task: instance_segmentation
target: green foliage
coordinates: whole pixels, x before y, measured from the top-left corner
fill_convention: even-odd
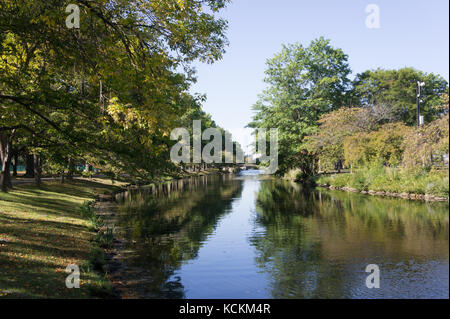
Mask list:
[[[346,104],[347,100],[346,94],[350,82],[348,78],[350,71],[347,61],[347,57],[341,49],[332,48],[330,41],[323,38],[320,38],[311,42],[309,46],[305,47],[300,44],[284,45],[280,53],[267,61],[266,77],[265,81],[269,87],[260,96],[258,101],[252,108],[257,112],[249,126],[255,128],[278,128],[279,158],[279,173],[283,173],[300,165],[301,153],[306,148],[303,144],[305,136],[314,133],[317,127],[317,121],[321,115]]]
[[[404,68],[396,70],[387,70],[379,69],[371,71],[366,71],[357,75],[353,83],[353,94],[356,98],[357,103],[364,106],[371,106],[379,104],[385,104],[392,110],[393,120],[400,120],[408,125],[414,125],[417,123],[416,114],[416,105],[417,81],[426,83],[421,92],[421,115],[424,115],[426,122],[432,121],[439,113],[438,106],[442,104],[441,94],[448,93],[448,84],[446,80],[440,76],[431,73],[429,74],[410,68]]]
[[[0,130],[8,143],[25,148],[31,153],[39,153],[49,170],[62,172],[67,168],[69,160],[85,162],[107,171],[126,173],[137,178],[147,178],[174,169],[169,160],[170,132],[176,125],[176,121],[186,110],[183,101],[194,79],[194,70],[190,65],[196,60],[211,63],[222,57],[227,42],[224,32],[228,23],[214,15],[229,2],[225,0],[163,1],[74,1],[80,8],[81,17],[80,30],[68,29],[65,24],[67,2],[56,1],[46,2],[32,0],[22,1],[0,1],[0,103],[2,107],[0,118]]]
[[[336,187],[349,185],[359,189],[366,189],[366,177],[360,177],[361,171],[356,169],[380,166],[398,167],[402,166],[411,170],[436,168],[443,167],[444,157],[449,151],[448,99],[448,95],[444,94],[440,98],[445,102],[436,108],[440,110],[440,117],[418,129],[407,126],[401,122],[390,122],[389,111],[378,106],[353,108],[343,108],[323,115],[319,121],[319,130],[313,135],[306,137],[306,144],[310,152],[316,154],[319,161],[320,170],[334,169],[339,162],[343,162],[355,172],[349,180],[344,176],[335,178]],[[417,189],[422,192],[427,188],[421,178],[411,180],[410,189]],[[381,176],[376,182],[370,183],[374,188],[382,187],[385,182]]]
[[[89,262],[89,265],[93,267],[94,270],[101,270],[105,264],[105,257],[103,249],[102,249],[99,247],[94,246],[91,251],[88,262]]]
[[[346,137],[343,143],[343,151],[346,164],[354,167],[358,167],[370,165],[374,163],[381,163],[390,166],[395,166],[401,163],[405,144],[405,139],[412,129],[401,123],[389,123],[382,126],[377,130],[366,133],[367,132],[362,132]]]
[[[86,264],[80,269],[84,272],[95,272],[100,279],[94,282],[90,282],[88,286],[87,286],[90,296],[98,298],[108,298],[112,297],[113,291],[112,287],[109,280],[104,272],[104,268],[106,264],[105,255],[103,249],[97,246],[93,246],[90,252],[89,258]]]
[[[449,198],[449,175],[448,170],[440,171],[429,171],[421,169],[410,170],[404,169],[392,168],[381,166],[373,166],[372,168],[355,170],[353,173],[347,173],[328,175],[321,175],[318,179],[318,183],[332,185],[336,187],[351,187],[360,190],[369,191],[367,190],[379,191],[383,191],[395,193],[402,193],[425,194]]]
[[[368,168],[361,170],[356,170],[350,174],[346,173],[338,174],[327,176],[322,175],[318,180],[319,183],[327,184],[332,185],[338,187],[351,187],[359,190],[363,190],[367,191],[374,180],[380,173],[384,169],[379,165],[374,165],[370,168]]]
[[[114,228],[106,227],[102,227],[96,234],[94,241],[102,248],[111,248],[113,247],[114,233]]]
[[[81,174],[81,176],[87,178],[91,178],[93,177],[95,173],[91,171],[82,171]]]
[[[102,218],[97,215],[94,210],[93,205],[96,201],[87,201],[82,204],[79,208],[79,212],[81,217],[87,219],[89,222],[90,228],[97,230],[99,230],[104,224]]]
[[[449,176],[444,174],[433,174],[429,176],[428,176],[426,185],[425,189],[425,193],[428,194],[434,194],[438,196],[444,197],[448,197],[449,195]]]
[[[85,201],[79,208],[80,216],[84,218],[88,218],[94,215],[94,210],[92,206],[95,202],[93,201]]]
[[[319,161],[319,170],[334,170],[338,163],[343,163],[345,160],[344,155],[343,140],[347,137],[357,133],[364,132],[371,127],[370,118],[367,114],[367,109],[353,107],[349,108],[344,107],[326,114],[322,115],[318,122],[319,126],[316,134],[305,137],[305,144],[307,148],[311,153],[316,155]]]
[[[104,267],[106,264],[104,249],[111,248],[113,247],[114,233],[113,228],[105,227],[101,218],[96,215],[93,207],[94,201],[85,201],[78,209],[81,216],[89,221],[90,227],[95,229],[96,233],[91,240],[92,246],[86,266],[84,267],[86,271],[91,271],[91,269],[102,274],[104,271]],[[92,283],[88,286],[89,290],[91,296],[103,298],[110,297],[112,293],[112,288],[106,276],[103,280]]]
[[[199,95],[193,96],[187,95],[182,98],[182,105],[185,111],[184,114],[177,119],[176,122],[177,127],[182,127],[187,129],[190,135],[190,145],[192,146],[194,141],[193,128],[193,120],[200,120],[201,122],[202,131],[209,128],[216,128],[221,132],[222,136],[222,161],[225,162],[225,149],[226,143],[230,143],[233,147],[234,152],[233,155],[237,154],[239,152],[243,152],[239,143],[231,141],[231,135],[225,130],[217,125],[210,115],[202,110],[201,103],[206,100],[205,96]],[[202,148],[210,141],[201,139],[201,144]],[[191,159],[193,155],[193,149],[191,146]]]
[[[444,156],[449,154],[449,115],[447,114],[422,127],[418,130],[411,131],[405,139],[403,146],[405,150],[403,156],[403,164],[407,167],[424,167],[429,168],[443,166]],[[447,110],[448,108],[448,96],[447,98]]]
[[[113,290],[111,285],[107,277],[105,275],[103,279],[104,280],[97,282],[93,283],[90,285],[88,287],[90,295],[97,298],[112,298],[113,296]]]

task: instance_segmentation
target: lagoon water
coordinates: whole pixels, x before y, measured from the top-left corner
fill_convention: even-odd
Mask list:
[[[326,190],[305,190],[298,184],[260,175],[255,171],[245,171],[240,175],[211,176],[191,178],[152,188],[127,191],[119,202],[121,228],[128,241],[125,253],[134,289],[139,297],[150,298],[449,298],[449,203],[428,203]],[[380,288],[367,289],[365,268],[370,264],[377,264],[380,270]]]

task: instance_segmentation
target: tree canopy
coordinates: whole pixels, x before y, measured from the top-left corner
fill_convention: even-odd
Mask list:
[[[279,172],[285,172],[289,169],[301,165],[303,157],[299,155],[305,148],[303,144],[304,137],[313,133],[317,126],[317,121],[321,115],[337,109],[348,102],[350,85],[349,75],[351,71],[347,62],[348,58],[341,49],[332,47],[329,40],[321,38],[311,42],[308,47],[298,44],[283,46],[282,51],[267,61],[266,78],[267,87],[261,95],[253,108],[256,112],[253,119],[249,126],[255,128],[279,128]]]
[[[313,173],[317,169],[323,170],[340,169],[344,164],[365,165],[371,161],[378,161],[388,165],[397,165],[403,162],[403,152],[406,148],[406,154],[412,154],[409,147],[404,145],[405,136],[410,135],[411,127],[417,124],[416,112],[417,82],[426,82],[420,94],[421,112],[426,123],[441,123],[439,119],[449,111],[445,106],[445,98],[448,94],[448,82],[440,76],[420,71],[413,68],[403,68],[396,70],[369,70],[356,75],[353,80],[348,79],[351,72],[348,62],[348,57],[341,49],[332,47],[330,40],[320,38],[312,41],[307,48],[300,44],[284,45],[280,53],[267,61],[266,78],[267,87],[262,93],[253,107],[255,114],[249,126],[255,128],[279,128],[279,168],[278,173],[283,174],[292,169],[299,168],[301,172],[300,180]],[[439,132],[438,136],[445,135],[445,130],[441,128]],[[420,142],[422,146],[416,145],[416,150],[421,149],[424,143]]]
[[[12,1],[6,0],[0,3],[0,123],[3,190],[7,188],[11,150],[19,145],[33,153],[54,160],[65,168],[69,159],[94,161],[97,166],[105,165],[139,175],[157,174],[170,167],[168,152],[170,144],[169,133],[176,125],[176,121],[186,110],[184,101],[190,84],[196,78],[191,63],[196,60],[211,63],[221,58],[227,43],[224,33],[227,25],[226,20],[215,18],[215,13],[227,4],[225,0],[103,1],[69,1],[80,8],[80,29],[71,29],[65,26],[67,1],[46,2],[31,0]]]
[[[393,117],[397,120],[402,121],[408,125],[413,125],[417,124],[416,111],[417,82],[424,82],[425,86],[421,90],[421,113],[424,117],[426,122],[432,121],[439,113],[438,106],[442,104],[441,96],[448,91],[448,82],[440,76],[432,73],[427,73],[411,68],[407,67],[396,70],[389,70],[379,69],[366,71],[358,74],[353,82],[353,91],[359,105],[365,106],[384,105],[388,106]]]

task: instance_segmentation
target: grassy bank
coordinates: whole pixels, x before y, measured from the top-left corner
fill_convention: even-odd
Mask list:
[[[93,248],[92,238],[94,238],[95,232],[90,221],[80,215],[80,207],[84,202],[92,200],[96,195],[117,190],[118,186],[110,184],[107,180],[96,179],[91,181],[83,180],[78,180],[61,184],[57,182],[46,182],[39,190],[31,184],[16,185],[13,191],[0,194],[0,298],[84,298],[91,297],[103,289],[107,284],[106,278],[100,273],[93,271],[89,263],[92,258]],[[65,285],[65,280],[67,276],[65,269],[68,264],[78,264],[81,269],[81,289],[68,289]]]
[[[322,175],[318,178],[317,183],[331,185],[335,187],[348,187],[356,189],[360,191],[367,191],[371,190],[379,192],[404,193],[430,195],[449,198],[449,170],[438,171],[434,170],[430,171],[422,170],[404,170],[395,168],[383,167],[374,167],[372,168],[362,169],[356,170],[351,173],[347,173],[326,175]]]

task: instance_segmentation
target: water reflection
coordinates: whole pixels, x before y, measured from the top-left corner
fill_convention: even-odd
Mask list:
[[[431,298],[448,298],[448,224],[448,203],[430,203],[373,197],[351,193],[303,189],[297,184],[270,178],[264,178],[251,173],[239,177],[222,176],[195,178],[150,188],[128,191],[121,200],[121,226],[125,236],[129,241],[125,253],[130,266],[128,270],[129,281],[139,297],[178,298]],[[367,289],[365,285],[365,266],[372,263],[378,264],[381,270],[381,289]]]
[[[389,199],[335,191],[310,191],[302,189],[299,185],[283,181],[262,181],[256,200],[258,216],[256,222],[264,227],[266,232],[252,237],[251,241],[258,251],[255,263],[271,275],[271,295],[276,298],[360,298],[383,297],[409,298],[432,297],[448,297],[448,204],[436,203],[426,203],[396,199]],[[367,289],[364,284],[365,280],[365,265],[373,263],[379,265],[382,273],[382,289]]]
[[[169,298],[184,298],[184,289],[179,277],[170,278],[174,271],[180,267],[182,263],[197,257],[198,250],[211,233],[221,217],[229,211],[232,200],[239,197],[242,189],[242,181],[236,180],[229,176],[204,176],[202,177],[182,180],[142,189],[131,189],[123,195],[120,201],[121,220],[120,227],[129,242],[127,249],[128,254],[127,262],[130,264],[135,285],[132,289],[136,290],[139,296],[144,297]]]

